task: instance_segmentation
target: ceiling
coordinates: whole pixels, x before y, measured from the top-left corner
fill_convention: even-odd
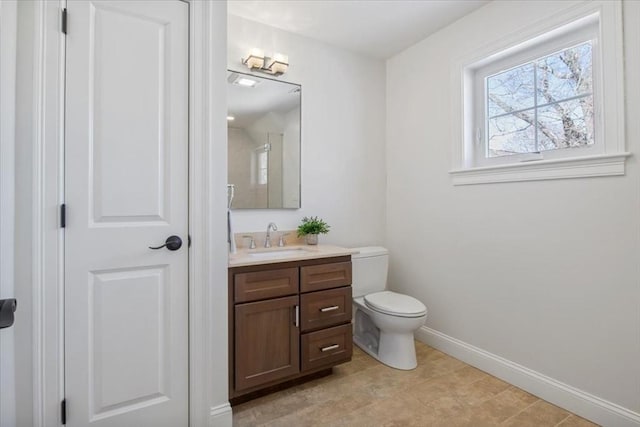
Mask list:
[[[489,2],[489,0],[296,0],[229,0],[228,5],[228,13],[235,15],[353,51],[373,58],[386,59],[400,52],[474,10]]]

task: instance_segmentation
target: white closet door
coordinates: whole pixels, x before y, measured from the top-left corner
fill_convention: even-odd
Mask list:
[[[65,198],[67,206],[65,237],[65,378],[68,426],[133,427],[188,426],[188,32],[188,4],[177,0],[109,1],[68,1],[68,24],[66,64]],[[168,236],[179,236],[184,244],[177,250],[148,248],[163,244]]]

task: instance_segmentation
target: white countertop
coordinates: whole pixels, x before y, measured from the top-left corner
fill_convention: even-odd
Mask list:
[[[357,253],[357,250],[337,246],[320,244],[318,245],[293,245],[281,247],[276,246],[269,248],[259,248],[253,249],[239,248],[236,254],[229,254],[229,258],[228,267],[234,267],[269,264],[294,261],[352,255],[351,254]]]

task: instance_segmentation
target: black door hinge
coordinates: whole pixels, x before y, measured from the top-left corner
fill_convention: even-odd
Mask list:
[[[66,399],[63,399],[61,402],[61,424],[64,425],[65,425],[67,420],[66,403]]]
[[[60,207],[60,226],[61,228],[65,228],[66,226],[66,204],[61,204]]]
[[[64,8],[63,10],[62,8],[61,21],[61,29],[62,33],[67,34],[68,17],[66,8]]]

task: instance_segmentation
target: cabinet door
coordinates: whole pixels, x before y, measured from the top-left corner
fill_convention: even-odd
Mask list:
[[[299,296],[293,296],[235,305],[235,390],[241,390],[247,389],[296,374],[300,371],[298,312]]]

